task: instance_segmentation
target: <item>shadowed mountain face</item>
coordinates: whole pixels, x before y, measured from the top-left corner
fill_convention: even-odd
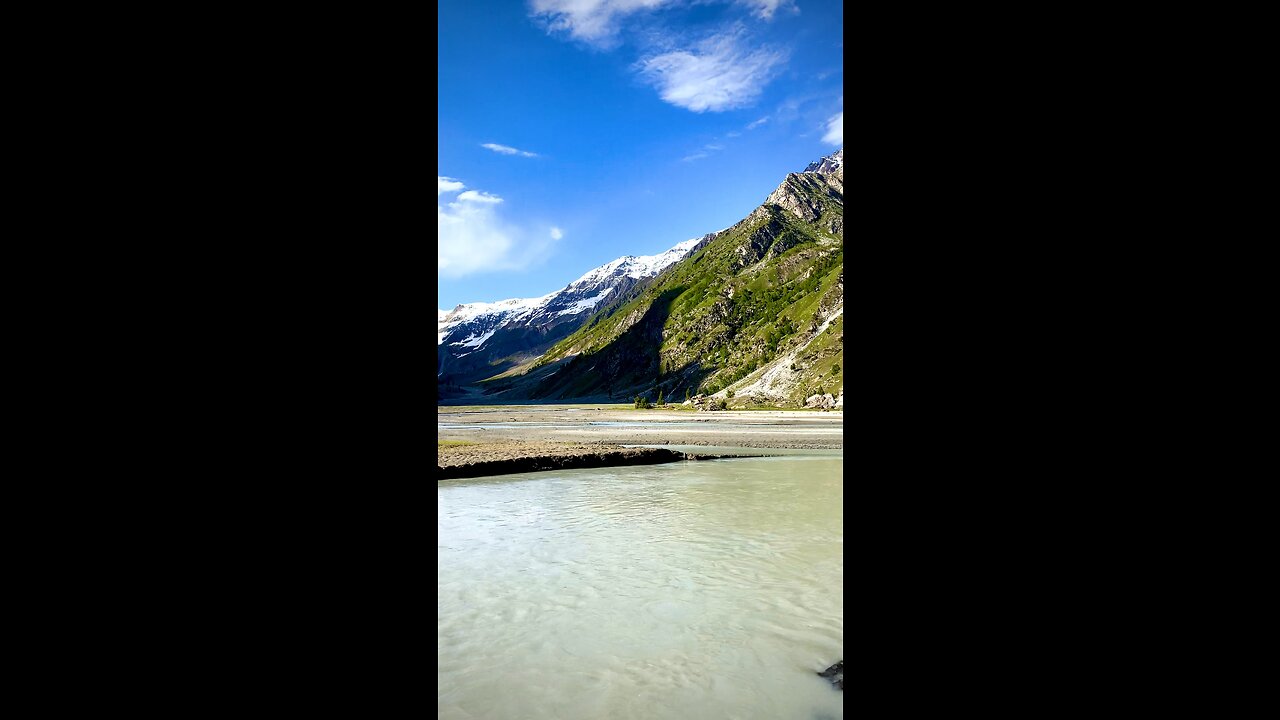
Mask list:
[[[689,251],[664,269],[604,296],[596,309],[572,327],[561,324],[542,337],[551,346],[539,356],[508,357],[508,368],[498,368],[475,386],[490,402],[599,400],[629,401],[638,394],[655,400],[659,391],[674,402],[702,392],[730,400],[730,404],[831,405],[842,401],[843,370],[843,150],[810,164],[805,172],[788,174],[762,205],[734,226],[691,242]]]
[[[438,310],[438,388],[442,398],[466,396],[466,385],[500,373],[518,364],[534,359],[585,323],[597,309],[614,298],[624,297],[634,288],[700,246],[705,238],[696,238],[677,245],[664,253],[652,256],[626,256],[594,269],[559,291],[537,298],[463,304],[450,311]]]

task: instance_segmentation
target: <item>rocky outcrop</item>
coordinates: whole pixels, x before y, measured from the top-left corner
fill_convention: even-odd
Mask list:
[[[812,222],[821,216],[822,209],[818,198],[834,201],[843,207],[843,148],[831,155],[809,165],[803,173],[790,173],[786,179],[765,201],[765,205],[776,205],[806,222]],[[832,233],[837,230],[832,226]]]
[[[720,405],[722,401],[714,397],[699,394],[684,403],[692,405],[697,411],[716,411],[726,409]]]
[[[770,208],[767,204],[761,206],[751,213],[744,223],[760,223],[750,233],[746,242],[734,249],[738,259],[734,266],[739,268],[752,265],[764,258],[779,238],[784,228],[777,215],[777,210]]]
[[[842,660],[825,670],[817,673],[820,676],[826,678],[839,690],[843,691],[844,687],[844,661]]]
[[[818,197],[843,205],[843,197],[842,188],[837,189],[833,184],[825,181],[822,177],[811,174],[799,174],[793,173],[788,175],[786,181],[765,199],[766,205],[775,205],[792,214],[804,222],[813,222],[821,215],[822,209]]]
[[[814,408],[829,409],[836,406],[836,399],[829,393],[819,395],[812,395],[805,399],[805,408]]]
[[[803,171],[807,173],[812,172],[829,175],[838,175],[842,180],[843,174],[843,148],[830,155],[812,163]]]

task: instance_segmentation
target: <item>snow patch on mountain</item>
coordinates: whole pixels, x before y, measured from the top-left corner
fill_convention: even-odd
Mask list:
[[[460,304],[450,311],[438,310],[438,345],[444,345],[450,334],[464,324],[477,323],[467,328],[470,334],[464,339],[448,343],[449,346],[479,347],[502,327],[515,327],[521,323],[546,320],[561,316],[578,315],[599,305],[614,289],[613,285],[624,276],[636,280],[654,276],[686,255],[706,237],[687,240],[662,253],[649,256],[624,256],[588,272],[561,290],[536,298]],[[566,305],[562,308],[556,307],[562,300]],[[580,297],[589,293],[596,293],[589,297]]]
[[[497,327],[481,335],[472,334],[463,340],[450,343],[451,346],[472,347],[478,348],[496,332]]]
[[[487,316],[493,316],[493,319],[502,318],[504,323],[526,317],[549,303],[557,293],[552,293],[541,297],[524,299],[518,298],[487,303],[483,302],[460,304],[451,311],[439,311],[438,322],[438,345],[442,345],[447,336],[458,326]],[[449,344],[459,345],[477,337],[478,333],[474,333],[466,340]],[[496,330],[498,326],[490,328]]]
[[[451,322],[462,322],[474,319],[482,315],[506,313],[517,313],[534,310],[546,304],[557,294],[552,293],[541,297],[524,299],[517,298],[487,303],[480,302],[457,305],[452,311],[439,319]]]
[[[603,291],[592,297],[583,299],[577,301],[558,313],[560,315],[578,314],[594,307],[607,295],[613,291],[613,287],[607,287]]]
[[[700,242],[702,238],[694,238],[678,244],[669,250],[657,255],[636,257],[631,260],[627,269],[628,276],[638,279],[655,275],[667,267],[683,258],[692,248]]]
[[[625,275],[634,279],[640,279],[658,274],[662,270],[680,260],[704,238],[695,238],[683,242],[662,253],[648,256],[624,256],[590,271],[569,285],[566,289],[598,282],[606,278]]]
[[[803,172],[815,172],[823,174],[832,174],[842,169],[843,163],[843,147],[841,149],[832,154],[810,164]]]

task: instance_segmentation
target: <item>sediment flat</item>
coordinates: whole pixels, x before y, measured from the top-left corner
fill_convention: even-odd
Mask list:
[[[591,405],[531,405],[523,406],[438,406],[438,436],[440,440],[485,443],[501,441],[549,442],[621,445],[707,445],[760,448],[843,449],[843,413],[806,411],[732,411],[698,412],[671,409],[637,410],[627,406]]]
[[[599,444],[592,445],[564,443],[502,441],[479,444],[438,446],[438,479],[445,479],[562,469],[654,464],[688,460],[714,459],[741,456],[735,453],[685,453],[663,448],[629,448]]]
[[[537,406],[443,406],[438,408],[438,479],[444,479],[547,470],[663,463],[677,461],[761,455],[760,448],[843,449],[843,415],[838,412],[770,411],[691,412],[686,410],[637,410],[620,406],[541,405]],[[664,447],[623,447],[627,445],[691,445],[741,447],[742,452],[685,452]]]

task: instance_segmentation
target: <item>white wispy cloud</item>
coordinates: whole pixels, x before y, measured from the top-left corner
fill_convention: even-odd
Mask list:
[[[493,143],[485,143],[480,146],[501,154],[514,155],[520,155],[526,157],[538,157],[538,154],[499,144]]]
[[[556,233],[533,232],[533,228],[507,221],[498,213],[504,201],[501,197],[481,191],[469,190],[458,195],[455,201],[438,205],[438,272],[440,276],[459,277],[482,272],[505,271],[524,269],[546,258],[551,245],[559,238]],[[452,192],[465,187],[460,181],[441,177],[441,192]]]
[[[563,238],[563,233],[561,229],[554,226],[550,228],[550,235],[553,240],[559,240]]]
[[[823,136],[822,141],[833,145],[843,145],[843,111],[828,119],[826,127],[826,134]]]
[[[682,162],[689,162],[708,157],[713,153],[723,150],[725,146],[716,142],[705,144],[699,151],[682,158]]]
[[[799,14],[799,9],[796,4],[795,0],[738,0],[737,4],[745,6],[751,9],[754,16],[767,20],[770,20],[778,10],[784,10],[789,11],[795,14]]]
[[[503,199],[499,196],[493,195],[479,191],[469,190],[458,195],[458,200],[469,202],[495,204],[503,202]]]
[[[675,0],[532,0],[530,6],[533,16],[544,21],[549,32],[566,32],[569,36],[596,46],[606,48],[616,45],[618,41],[617,37],[622,18],[641,11],[657,9],[672,4]]]
[[[656,86],[662,99],[669,103],[696,112],[729,110],[750,105],[757,99],[763,88],[772,78],[777,67],[787,60],[787,52],[766,47],[754,47],[745,41],[743,29],[739,26],[727,32],[707,38],[689,49],[667,52],[641,60],[636,66],[641,76]]]
[[[768,122],[770,117],[766,116],[758,119],[759,120],[754,121],[746,126],[746,130],[752,130]]]
[[[463,189],[466,185],[458,181],[448,177],[438,176],[438,195],[448,192],[454,192]]]

